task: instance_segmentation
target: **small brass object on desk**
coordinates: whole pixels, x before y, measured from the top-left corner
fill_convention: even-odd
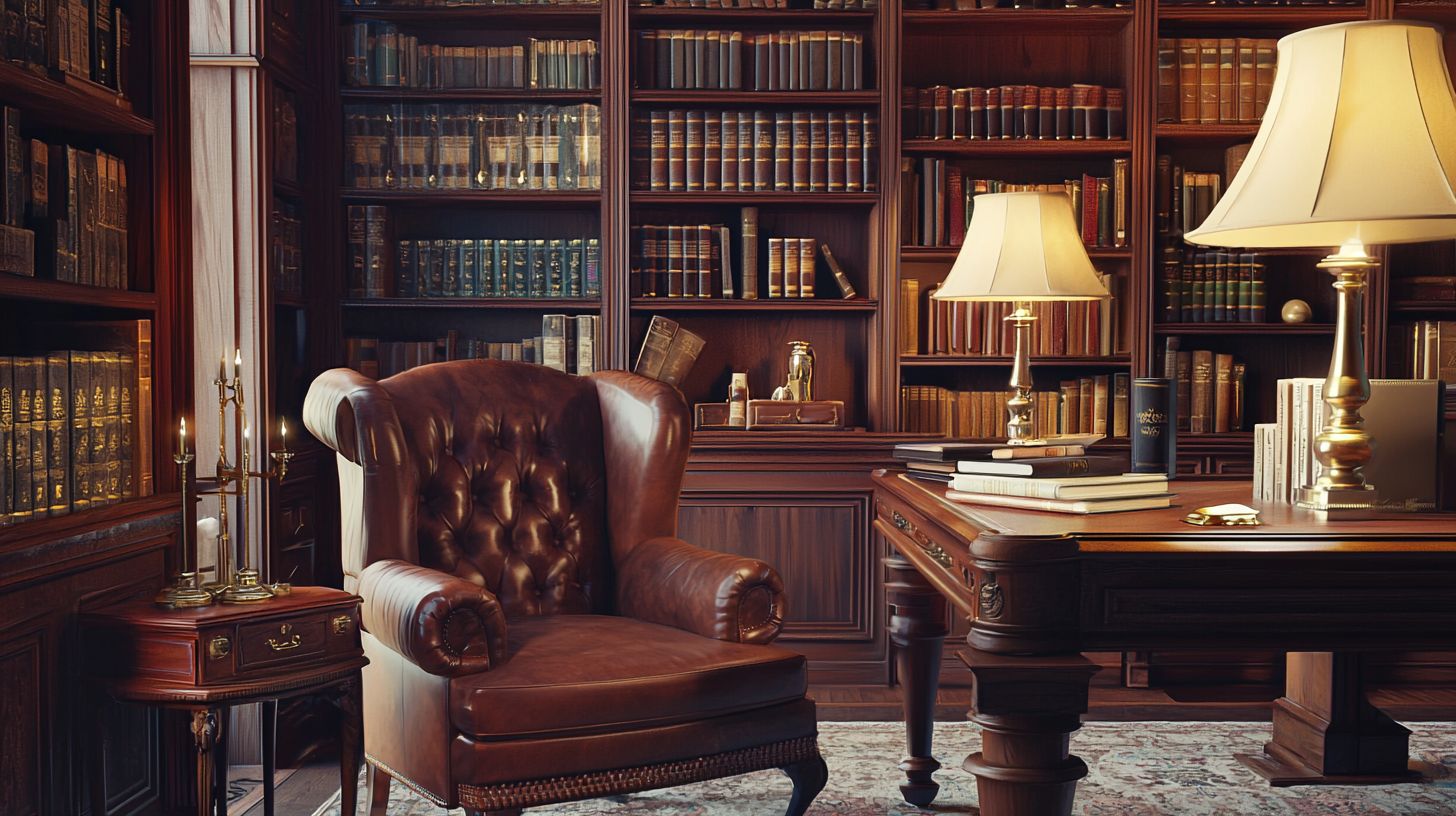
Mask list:
[[[1197,509],[1180,520],[1186,523],[1197,526],[1260,526],[1258,511],[1241,504],[1224,504]]]

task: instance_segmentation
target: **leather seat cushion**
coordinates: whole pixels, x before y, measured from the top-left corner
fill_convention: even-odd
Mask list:
[[[507,739],[610,728],[641,727],[717,716],[803,698],[807,687],[805,657],[775,647],[722,642],[666,626],[612,616],[555,615],[514,619],[507,623],[511,660],[488,671],[451,679],[450,712],[455,729],[478,740]]]

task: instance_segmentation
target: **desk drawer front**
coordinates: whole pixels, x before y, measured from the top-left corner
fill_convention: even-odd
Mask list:
[[[327,621],[323,615],[313,615],[293,619],[239,626],[240,649],[238,667],[241,672],[257,666],[272,665],[286,661],[310,659],[324,652],[327,646]]]

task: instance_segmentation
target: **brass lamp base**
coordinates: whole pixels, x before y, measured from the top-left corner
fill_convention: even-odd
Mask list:
[[[1032,315],[1029,302],[1016,302],[1014,311],[1003,319],[1013,325],[1015,341],[1012,376],[1010,384],[1016,393],[1007,401],[1008,422],[1006,428],[1007,444],[1011,446],[1042,446],[1046,444],[1046,440],[1035,438],[1035,427],[1033,419],[1032,378],[1029,361],[1030,339],[1030,330],[1036,318]]]
[[[196,584],[196,574],[189,572],[177,574],[174,578],[174,585],[160,592],[154,599],[155,604],[180,608],[201,607],[210,605],[215,602],[213,595]]]
[[[237,604],[265,602],[274,598],[274,592],[261,583],[259,574],[256,570],[244,569],[235,573],[232,583],[220,596],[221,603]]]

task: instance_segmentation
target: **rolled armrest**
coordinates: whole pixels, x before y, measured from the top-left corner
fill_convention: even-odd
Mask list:
[[[633,548],[626,560],[618,565],[618,607],[622,615],[671,626],[723,641],[762,644],[771,643],[781,631],[784,608],[783,584],[777,572],[763,561],[701,549],[676,538],[661,537],[648,540]]]
[[[361,572],[358,593],[362,599],[362,626],[378,640],[431,674],[449,677],[482,672],[505,661],[508,653],[505,617],[495,596],[473,582],[399,560],[383,560],[372,564]]]

